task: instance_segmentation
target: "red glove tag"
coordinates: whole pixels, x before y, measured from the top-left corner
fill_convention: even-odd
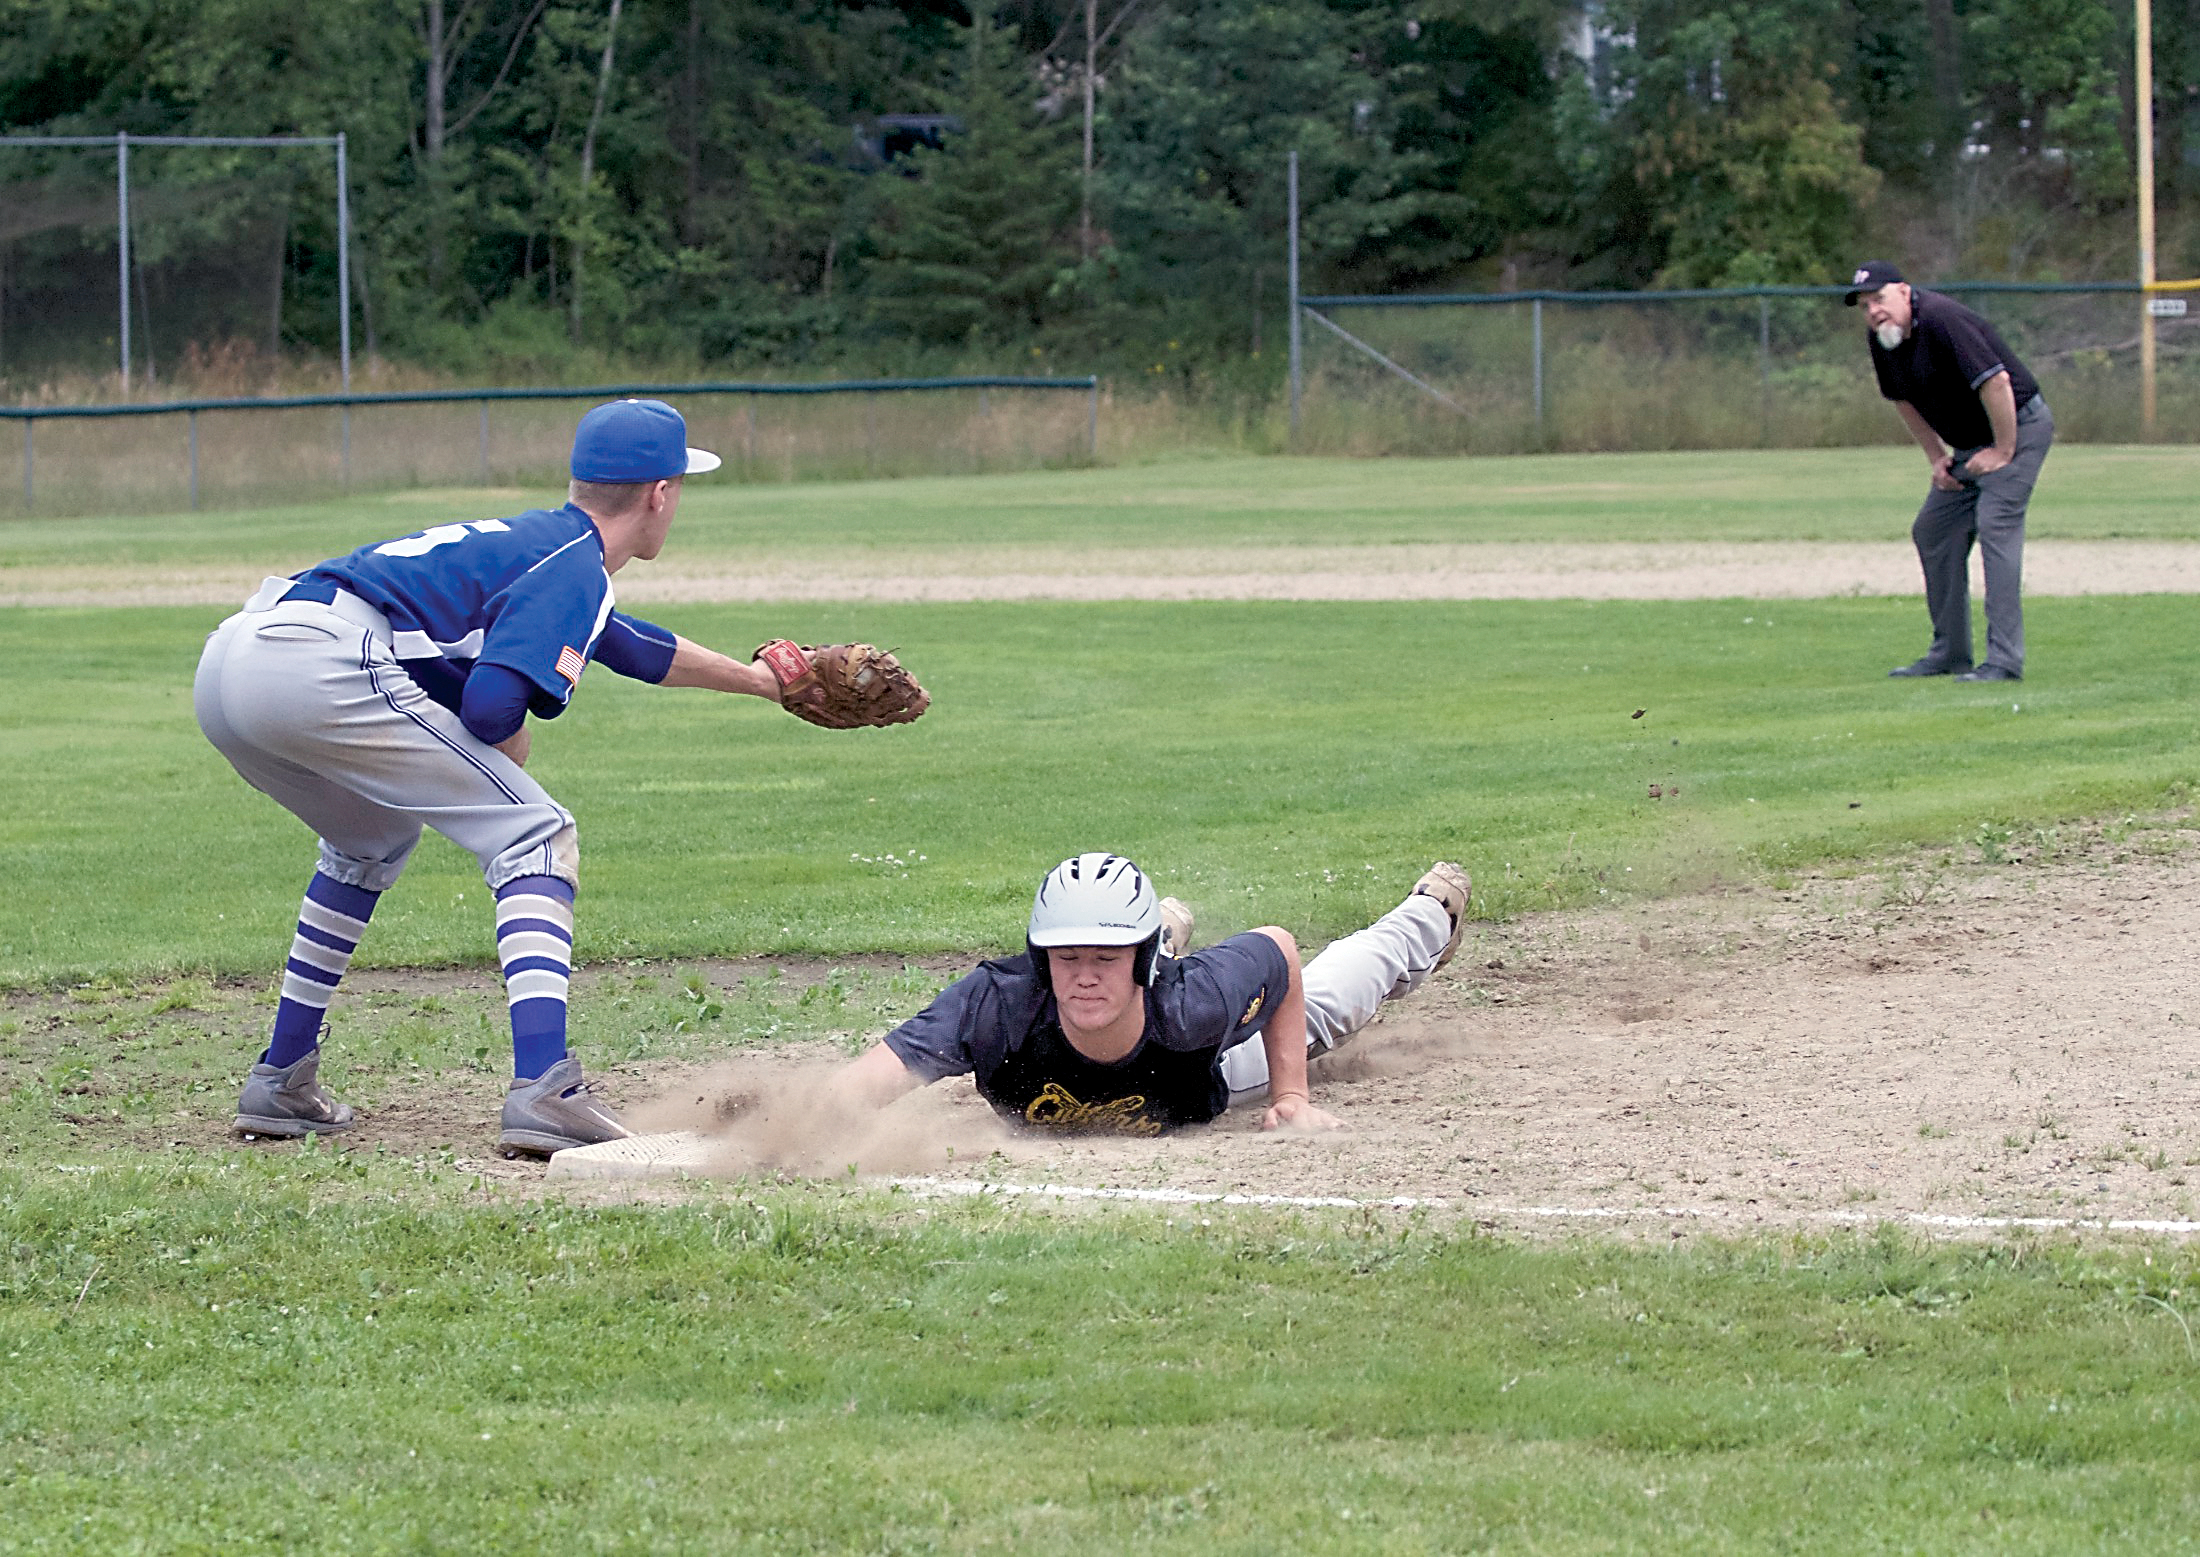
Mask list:
[[[789,640],[780,639],[763,644],[755,652],[754,658],[770,670],[779,684],[783,703],[789,694],[815,684],[816,678],[808,657],[801,647]]]

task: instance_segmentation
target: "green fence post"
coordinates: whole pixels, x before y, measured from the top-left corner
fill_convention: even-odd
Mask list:
[[[1758,298],[1759,328],[1761,443],[1770,444],[1771,357],[1770,346],[1770,298],[1761,293]]]
[[[34,473],[34,435],[35,420],[27,416],[24,420],[24,504],[26,512],[33,508],[35,496]]]
[[[1544,423],[1544,364],[1543,299],[1537,295],[1532,302],[1533,407],[1538,446],[1542,444]]]
[[[198,414],[195,410],[187,413],[187,434],[189,477],[189,507],[194,512],[200,508]]]
[[[1293,148],[1287,155],[1287,281],[1289,412],[1289,434],[1294,450],[1300,436],[1303,370],[1299,251],[1298,152]]]

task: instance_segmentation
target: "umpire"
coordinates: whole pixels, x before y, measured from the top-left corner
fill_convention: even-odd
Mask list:
[[[1930,462],[1931,488],[1913,526],[1934,636],[1926,656],[1889,673],[1896,677],[1953,676],[1965,682],[2021,681],[2025,662],[2020,591],[2026,507],[2053,439],[2054,422],[2036,381],[1987,321],[1949,297],[1910,286],[1890,262],[1870,261],[1855,271],[1844,301],[1852,307],[1862,301],[1869,329],[1869,347],[1881,394],[1891,401]],[[1974,668],[1968,594],[1968,559],[1975,536],[1984,562],[1988,650]]]

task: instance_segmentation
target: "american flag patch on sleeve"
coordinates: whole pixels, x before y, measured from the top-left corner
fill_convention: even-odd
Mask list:
[[[585,668],[586,662],[583,656],[572,647],[566,646],[562,648],[555,667],[556,671],[570,683],[576,684]]]

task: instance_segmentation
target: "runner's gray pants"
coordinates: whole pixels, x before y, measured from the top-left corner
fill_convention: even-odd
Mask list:
[[[1332,943],[1306,965],[1303,974],[1308,1053],[1314,1057],[1334,1048],[1372,1021],[1383,1002],[1411,993],[1427,980],[1452,932],[1450,917],[1440,900],[1416,893],[1369,927]],[[1267,1056],[1260,1040],[1254,1037],[1223,1052],[1221,1068],[1236,1104],[1242,1094],[1264,1089],[1268,1082]]]

